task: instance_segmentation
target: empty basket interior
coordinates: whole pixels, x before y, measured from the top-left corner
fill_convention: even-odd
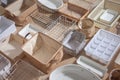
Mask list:
[[[76,21],[71,19],[64,16],[60,16],[59,18],[50,25],[49,24],[48,28],[52,28],[47,32],[46,33],[47,35],[58,41],[62,41],[62,39],[63,39],[65,34],[70,30],[72,30],[76,29],[75,22],[76,24]]]
[[[23,12],[33,5],[35,2],[31,0],[18,0],[8,6],[7,8],[6,6],[6,9],[15,15],[18,16]]]
[[[18,37],[12,34],[11,35],[9,38],[8,42],[0,47],[0,50],[6,55],[10,58],[13,59],[17,56],[21,54],[23,50],[21,48],[22,44],[23,45]]]
[[[9,75],[7,79],[10,80],[41,80],[41,76],[44,76],[45,74],[30,64],[24,61],[21,60],[17,62],[12,66],[11,71],[11,73]]]
[[[40,62],[44,64],[46,64],[58,53],[56,53],[61,46],[60,44],[51,38],[41,33],[37,34],[23,46],[23,50],[28,54],[32,56],[34,58]]]

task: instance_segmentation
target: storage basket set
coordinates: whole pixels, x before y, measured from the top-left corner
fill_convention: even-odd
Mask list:
[[[68,0],[0,0],[0,58],[0,80],[48,80],[48,76],[50,80],[57,80],[61,79],[66,80],[77,80],[81,78],[81,80],[105,80],[109,77],[105,75],[108,74],[110,70],[109,67],[118,54],[120,50],[120,38],[119,34],[120,12],[120,0],[91,0],[93,1],[85,0],[74,0],[76,1]],[[68,65],[64,62],[66,55],[76,59],[76,63],[74,65],[72,61],[72,63]],[[110,32],[113,27],[117,34]],[[64,66],[57,68],[59,64]],[[48,73],[47,78],[45,73]],[[84,75],[90,75],[87,77]],[[25,58],[26,60],[21,60]]]

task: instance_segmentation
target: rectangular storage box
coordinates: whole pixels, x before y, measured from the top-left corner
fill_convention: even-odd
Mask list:
[[[118,19],[119,19],[120,9],[120,5],[117,4],[112,2],[109,0],[104,0],[91,12],[88,16],[88,18],[92,19],[95,23],[95,26],[99,28],[108,29],[115,26]],[[105,20],[101,20],[102,16],[104,19]],[[104,12],[108,12],[107,15],[105,15],[106,13]],[[111,20],[110,18],[111,16]]]
[[[47,67],[53,63],[51,63],[52,59],[54,62],[54,59],[58,53],[60,55],[63,54],[61,50],[62,50],[62,48],[61,44],[49,37],[42,33],[39,33],[37,34],[31,39],[27,42],[26,42],[22,48],[26,53],[24,54],[27,55],[28,58],[33,61],[37,62],[39,64],[37,65],[37,67],[42,68],[44,65],[44,68]],[[59,57],[56,61],[55,59],[55,63],[57,60],[57,62],[61,61],[62,57],[61,55],[61,57],[59,56]],[[38,66],[39,65],[40,65],[42,66]]]
[[[89,11],[79,6],[68,2],[69,3],[65,3],[61,9],[58,11],[62,14],[65,15],[74,19],[78,21],[81,19],[82,19],[86,16],[88,16],[86,15],[90,12]]]
[[[0,16],[0,44],[2,41],[3,40],[7,37],[11,35],[10,34],[15,32],[16,30],[15,22],[12,21],[3,16]]]
[[[120,47],[120,36],[117,35],[108,31],[101,29],[100,29],[91,40],[87,45],[85,48],[85,51],[88,56],[90,56],[95,59],[101,62],[101,63],[108,64],[109,64],[109,63],[112,59],[116,53],[117,51]]]
[[[29,24],[26,25],[26,26],[21,29],[18,33],[18,35],[19,35],[24,39],[28,40],[32,38],[37,32],[37,30],[35,30],[33,25]]]
[[[11,34],[9,38],[7,39],[6,40],[2,45],[1,43],[0,49],[2,53],[3,51],[4,55],[5,55],[12,60],[15,60],[20,54],[21,56],[21,54],[23,51],[21,48],[23,44],[23,40],[22,42],[21,39],[16,36],[17,35]]]

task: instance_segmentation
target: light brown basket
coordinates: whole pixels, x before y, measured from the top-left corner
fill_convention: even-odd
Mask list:
[[[7,17],[15,21],[17,25],[23,25],[25,22],[25,18],[37,8],[37,4],[36,6],[35,1],[31,0],[16,0],[16,1],[5,8],[7,10],[6,15]]]
[[[13,60],[17,58],[15,57],[18,57],[23,51],[21,48],[23,44],[20,38],[19,38],[15,35],[13,34],[12,33],[8,39],[6,39],[5,43],[1,46],[0,47],[1,52],[2,52],[9,58]]]
[[[63,57],[63,53],[62,50],[61,52],[62,48],[61,44],[49,37],[42,33],[39,33],[37,34],[31,39],[26,43],[24,45],[22,48],[26,53],[25,55],[27,55],[27,56],[30,60],[31,61],[35,64],[33,65],[38,65],[36,66],[41,69],[41,68],[45,68],[49,67],[52,63],[56,63],[61,61]],[[60,55],[58,59],[55,59],[55,58],[57,55],[58,54]],[[41,65],[41,66],[37,66],[39,65]]]

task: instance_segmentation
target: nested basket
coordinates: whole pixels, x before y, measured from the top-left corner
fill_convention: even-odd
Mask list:
[[[22,40],[20,38],[13,34],[12,33],[8,39],[7,38],[4,44],[0,46],[0,50],[8,57],[13,60],[17,58],[17,56],[19,56],[23,51],[21,48],[23,44]]]
[[[95,26],[99,28],[106,29],[108,29],[115,26],[117,21],[118,20],[120,16],[119,17],[120,11],[120,4],[119,6],[120,3],[117,2],[113,0],[104,0],[91,12],[88,16],[88,18],[92,19],[95,23]],[[106,11],[108,13],[110,13],[109,17],[108,15],[109,14],[105,15]],[[115,16],[111,19],[110,14],[111,16],[112,15],[113,17],[113,15]],[[104,18],[103,16],[104,14]]]
[[[44,34],[46,34],[57,41],[60,42],[63,40],[64,36],[68,31],[77,29],[77,26],[75,26],[76,22],[76,20],[71,19],[65,16],[60,16],[59,18],[50,25],[47,27],[51,29],[49,31]]]
[[[26,53],[25,55],[32,61],[35,61],[33,62],[38,64],[34,64],[38,67],[41,68],[46,68],[53,63],[56,63],[61,61],[63,56],[62,48],[61,44],[49,37],[42,33],[39,33],[37,34],[31,39],[26,43],[24,45],[22,48]],[[57,55],[61,55],[58,57],[59,58],[55,60],[55,58]],[[40,66],[37,65],[42,65]]]
[[[17,25],[23,25],[25,23],[25,19],[30,13],[34,11],[35,8],[36,10],[37,6],[35,5],[35,1],[33,0],[16,0],[16,1],[5,8],[7,10],[6,15],[6,16],[15,21]]]

